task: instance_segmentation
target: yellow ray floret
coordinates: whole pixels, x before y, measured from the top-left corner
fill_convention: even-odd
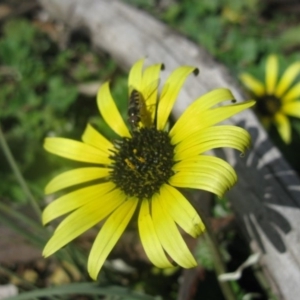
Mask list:
[[[62,157],[73,160],[90,163],[99,164],[110,164],[111,162],[107,154],[99,149],[94,147],[74,140],[63,138],[46,138],[44,143],[44,147],[47,151]]]
[[[155,230],[153,220],[150,214],[149,200],[145,199],[142,202],[139,214],[138,223],[139,232],[142,244],[148,257],[152,263],[156,266],[160,268],[164,268],[173,267],[173,266],[166,256],[162,246]]]
[[[161,187],[160,194],[161,203],[164,208],[169,214],[173,220],[175,222],[183,229],[189,234],[195,238],[205,231],[205,227],[197,212],[190,203],[178,190],[167,184],[166,184]]]
[[[95,129],[89,124],[88,124],[82,136],[82,141],[85,143],[95,147],[105,152],[109,155],[110,154],[109,150],[113,149],[113,144],[109,141]]]
[[[296,84],[284,95],[283,95],[282,99],[283,103],[291,102],[296,100],[299,99],[300,99],[300,82]]]
[[[117,209],[112,213],[106,221],[98,235],[92,247],[88,260],[88,270],[91,277],[96,280],[99,271],[107,257],[110,252],[115,245],[118,240],[123,233],[129,222],[135,210],[137,205],[137,201],[127,200]]]
[[[164,208],[161,204],[162,198],[160,195],[157,194],[153,196],[152,203],[152,214],[155,230],[162,245],[165,250],[176,263],[181,266],[185,268],[190,268],[196,266],[197,264],[195,260],[179,232],[174,222],[169,214]]]
[[[108,182],[90,186],[76,190],[70,193],[64,195],[58,198],[47,206],[43,212],[42,220],[44,225],[48,223],[54,219],[59,217],[76,209],[86,204],[91,201],[95,200],[100,199],[107,193],[115,188],[115,184],[111,182]]]
[[[281,137],[285,143],[290,143],[291,141],[291,128],[289,119],[282,113],[277,113],[274,117],[274,121],[276,125],[278,130]]]
[[[207,151],[218,148],[223,147],[229,147],[237,150],[243,153],[250,145],[250,136],[248,132],[242,128],[236,126],[228,125],[221,125],[217,126],[205,128],[195,132],[188,137],[184,139],[176,145],[174,152],[175,152],[175,161],[186,159],[194,155],[201,154]]]
[[[207,128],[225,120],[226,119],[254,105],[255,101],[250,100],[245,102],[226,106],[219,107],[207,110],[199,114],[199,120],[202,121],[195,124],[195,120],[191,112],[187,113],[183,113],[177,122],[171,130],[170,135],[172,138],[172,143],[176,144],[187,138],[194,133],[202,129]],[[178,121],[181,126],[177,125]]]
[[[79,208],[63,220],[59,225],[51,238],[44,249],[43,254],[44,256],[48,256],[55,252],[74,239],[98,223],[107,216],[125,201],[120,196],[121,192],[119,190],[115,190],[109,193],[108,193],[102,197],[101,205],[101,209],[99,209],[99,199],[90,202],[82,207]]]
[[[243,73],[240,75],[240,79],[247,88],[252,91],[255,96],[259,97],[265,94],[265,88],[264,84],[249,74],[247,73]]]
[[[131,136],[127,127],[119,112],[115,103],[111,95],[108,82],[105,82],[100,88],[97,95],[97,102],[99,110],[103,118],[108,125],[120,136],[124,136],[129,137]]]
[[[55,177],[49,182],[45,188],[45,194],[50,194],[58,191],[65,188],[70,187],[74,185],[79,184],[101,178],[107,177],[109,174],[109,169],[107,168],[91,167],[88,167],[84,168],[80,168],[64,172],[59,175]]]
[[[269,95],[271,95],[275,93],[275,89],[277,81],[278,73],[278,61],[276,56],[274,55],[270,55],[267,59],[266,66],[266,70],[267,68],[268,72],[266,72],[266,93]]]
[[[142,74],[143,66],[145,59],[143,58],[136,62],[132,67],[129,73],[128,80],[128,86],[130,87],[134,87],[138,89],[142,87]]]
[[[165,83],[162,91],[160,100],[158,104],[157,121],[157,129],[162,130],[164,129],[167,121],[176,99],[185,81],[189,74],[193,72],[198,73],[196,68],[188,66],[182,66],[173,71]]]
[[[295,62],[297,63],[294,63],[288,67],[282,76],[275,90],[275,95],[278,97],[282,97],[287,90],[289,89],[293,82],[300,73],[300,62]]]
[[[151,112],[152,117],[152,121],[154,119],[154,115],[156,110],[156,106],[158,94],[158,88],[159,84],[160,72],[162,68],[162,64],[157,64],[149,67],[143,72],[142,83],[141,87],[136,87],[139,92],[141,92],[145,101],[145,104]]]

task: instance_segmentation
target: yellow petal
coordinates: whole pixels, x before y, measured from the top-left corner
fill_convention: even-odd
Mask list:
[[[167,210],[174,222],[175,222],[183,229],[189,234],[195,238],[205,231],[205,227],[199,216],[197,212],[185,197],[176,189],[167,184],[166,184],[161,187],[160,192],[160,196],[161,202],[166,212]]]
[[[223,183],[219,181],[215,182],[213,176],[206,173],[198,173],[198,174],[187,172],[181,172],[174,175],[174,176],[169,179],[169,184],[175,186],[175,187],[199,189],[211,192],[219,196],[220,197],[222,197],[226,188]]]
[[[132,67],[129,73],[128,81],[129,91],[129,97],[130,95],[130,88],[133,87],[139,91],[141,90],[142,86],[142,73],[143,65],[145,60],[144,58],[139,60],[132,66]]]
[[[110,149],[113,149],[113,144],[109,141],[95,129],[89,124],[88,124],[82,136],[82,141],[85,143],[100,149],[109,155],[112,153],[108,150]]]
[[[240,75],[240,79],[244,86],[245,85],[255,96],[259,97],[265,94],[265,88],[262,82],[261,82],[249,74],[248,73],[244,73]]]
[[[215,157],[205,156],[197,156],[187,160],[177,163],[173,166],[173,170],[178,173],[175,173],[169,180],[169,184],[170,184],[176,187],[192,188],[205,190],[213,193],[221,197],[229,189],[234,185],[237,179],[236,173],[230,165],[226,162],[220,159]]]
[[[130,137],[130,134],[126,125],[120,114],[116,105],[112,97],[110,92],[109,83],[105,82],[99,89],[97,96],[97,101],[98,107],[102,116],[106,123],[110,126],[112,130],[120,136],[125,137]]]
[[[194,133],[202,129],[207,128],[225,120],[238,113],[254,105],[255,101],[252,100],[236,104],[219,107],[215,108],[205,111],[197,117],[191,114],[184,114],[184,119],[182,115],[178,121],[182,119],[186,123],[180,122],[181,127],[177,126],[177,123],[175,124],[170,133],[172,139],[172,143],[176,144],[188,137]]]
[[[275,95],[279,98],[283,97],[282,96],[288,89],[299,74],[300,72],[300,62],[295,62],[297,63],[294,63],[287,68],[280,80],[276,88]]]
[[[229,189],[235,184],[237,180],[237,176],[233,168],[225,161],[219,158],[210,156],[206,156],[202,155],[203,156],[195,156],[189,159],[182,160],[174,165],[172,169],[178,174],[182,173],[187,174],[191,178],[193,175],[194,177],[201,176],[206,176],[213,178],[211,184],[216,183],[216,185],[221,185],[225,187],[224,193],[228,189]]]
[[[290,123],[288,119],[284,114],[278,113],[277,113],[274,118],[275,120],[275,125],[283,141],[288,144],[291,142],[291,128]]]
[[[282,106],[282,113],[287,115],[295,117],[300,118],[300,101],[294,101],[296,102],[291,102],[287,103]]]
[[[175,154],[174,158],[176,162],[177,161],[185,159],[195,155],[200,154],[209,150],[222,147],[228,147],[236,149],[243,153],[250,146],[250,142],[251,138],[248,132],[242,128],[236,126],[228,125],[220,125],[218,126],[208,127],[194,133],[190,136],[177,144],[174,150]],[[170,143],[174,144],[173,139]]]
[[[275,93],[275,89],[277,81],[278,73],[278,59],[276,55],[269,55],[266,62],[265,76],[266,84],[266,92],[268,95],[272,95]]]
[[[109,164],[112,162],[109,158],[107,153],[99,149],[89,145],[74,140],[63,138],[59,138],[54,137],[50,138],[46,138],[44,142],[44,147],[47,151],[52,153],[56,155],[64,157],[68,159],[84,162],[100,164]]]
[[[155,230],[161,243],[163,247],[173,260],[179,265],[185,268],[195,267],[197,264],[193,256],[189,250],[180,233],[174,222],[167,211],[166,212],[160,202],[164,200],[159,194],[154,194],[152,201],[152,214]]]
[[[48,256],[52,254],[80,235],[84,232],[89,229],[109,215],[113,211],[123,202],[125,201],[125,197],[120,190],[115,190],[102,197],[102,199],[97,199],[79,208],[74,212],[63,220],[57,228],[53,235],[48,242],[44,249],[43,254],[44,256]]]
[[[82,183],[96,179],[105,177],[109,175],[110,171],[110,169],[104,168],[92,167],[89,167],[85,168],[80,168],[67,171],[55,177],[49,182],[45,188],[45,194],[50,194],[62,189],[78,184]]]
[[[203,114],[203,119],[204,117],[205,121],[203,121],[204,125],[202,128],[211,126],[223,121],[233,116],[234,115],[239,113],[255,105],[256,101],[250,100],[244,102],[226,106],[216,108],[212,109],[205,114]]]
[[[283,102],[285,103],[290,102],[297,99],[298,98],[299,100],[300,96],[300,82],[296,84],[282,97]]]
[[[156,110],[157,100],[158,88],[160,76],[160,72],[162,68],[163,64],[155,64],[145,69],[142,79],[142,87],[141,91],[146,104],[147,108],[151,113],[152,119],[153,121]]]
[[[195,119],[199,120],[200,116],[206,111],[210,108],[221,102],[222,102],[234,99],[234,98],[230,90],[223,88],[218,88],[220,89],[215,89],[203,95],[197,99],[185,110],[171,130],[170,132],[170,136],[175,135],[177,131],[180,131],[180,128],[186,124],[186,123],[192,119],[195,123]]]
[[[157,129],[162,130],[164,129],[167,121],[176,99],[187,77],[190,73],[194,72],[194,74],[198,74],[198,69],[193,67],[187,66],[181,66],[172,72],[168,78],[164,85],[158,105],[157,118]]]
[[[166,256],[161,244],[155,231],[153,221],[150,214],[149,205],[149,201],[145,199],[142,202],[139,214],[138,223],[139,233],[142,244],[147,255],[151,262],[156,266],[160,268],[164,268],[173,267],[173,266]]]
[[[119,206],[123,204],[127,199],[126,195],[119,189],[114,189],[103,195],[101,195],[101,199],[97,198],[87,203],[70,214],[57,226],[55,233],[65,230],[66,226],[72,228],[73,224],[79,222],[83,223],[86,221],[80,221],[82,216],[90,214],[89,218],[93,219],[92,218],[91,210],[101,210],[103,216],[101,220],[110,214],[114,210]],[[101,207],[101,209],[98,208]]]
[[[98,274],[102,266],[108,255],[124,231],[133,215],[137,206],[138,201],[134,201],[131,199],[130,198],[114,211],[106,221],[103,226],[96,238],[89,255],[88,262],[88,271],[92,279],[96,280]]]
[[[42,218],[43,224],[47,224],[54,219],[78,208],[95,199],[99,199],[100,202],[102,197],[116,187],[112,182],[106,182],[108,183],[103,183],[83,188],[72,192],[58,198],[47,206],[43,212]]]
[[[218,88],[206,93],[195,100],[187,109],[188,113],[192,114],[196,113],[200,113],[213,107],[222,102],[224,102],[230,100],[234,100],[234,97],[230,90],[225,88]]]

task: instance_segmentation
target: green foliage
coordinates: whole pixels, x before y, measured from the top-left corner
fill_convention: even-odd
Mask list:
[[[214,258],[211,248],[207,239],[202,239],[197,245],[195,252],[195,256],[200,265],[204,267],[205,269],[210,270],[214,270],[215,265]],[[230,260],[230,256],[226,249],[226,247],[224,243],[220,243],[219,246],[219,250],[222,256],[223,260],[223,261],[227,262]]]
[[[280,34],[279,38],[279,42],[282,46],[284,50],[293,48],[294,47],[299,47],[300,45],[299,33],[300,31],[300,27],[299,25],[288,29]]]
[[[107,300],[108,299],[133,300],[154,300],[160,298],[150,296],[143,294],[130,291],[129,289],[117,286],[108,286],[102,287],[94,283],[80,282],[82,283],[73,283],[57,287],[53,287],[42,289],[40,289],[21,294],[10,298],[12,300],[27,300],[42,297],[55,297],[58,295],[60,296],[79,295],[105,296]]]
[[[269,40],[272,34],[272,23],[268,23],[264,24],[264,31],[262,34],[262,27],[258,26],[256,13],[261,8],[257,1],[221,1],[216,0],[212,1],[185,1],[177,4],[177,8],[171,7],[162,15],[163,19],[177,28],[203,46],[212,54],[217,58],[224,62],[234,71],[238,71],[245,63],[253,63],[263,51],[274,51],[278,46],[274,39],[271,44]]]
[[[229,203],[228,199],[224,198],[215,197],[215,204],[213,208],[213,216],[217,218],[227,217],[228,215],[232,214],[232,212],[229,207]]]
[[[214,270],[214,259],[211,249],[206,241],[206,240],[203,239],[202,241],[197,244],[197,247],[195,252],[195,256],[200,265],[204,267],[205,269],[210,270]]]
[[[57,113],[62,114],[72,101],[76,100],[77,92],[76,88],[64,79],[63,74],[59,75],[57,71],[62,68],[55,63],[55,59],[52,55],[54,44],[39,32],[28,22],[24,20],[16,20],[6,23],[3,29],[3,36],[0,41],[0,60],[2,66],[0,70],[0,81],[3,88],[0,90],[0,115],[2,126],[9,144],[10,144],[22,170],[24,172],[32,165],[37,155],[40,151],[42,138],[50,128],[54,128],[58,129],[63,126],[63,122],[56,119]],[[8,173],[8,169],[4,168],[2,176],[6,177],[8,181],[4,180],[0,187],[3,194],[10,198],[24,200],[18,186],[13,184],[14,180],[12,176]],[[4,161],[3,156],[0,161]],[[0,163],[3,167],[4,162]]]
[[[3,34],[0,40],[0,117],[2,129],[21,170],[27,177],[39,196],[43,195],[41,183],[45,183],[49,177],[47,174],[59,159],[53,160],[46,156],[42,147],[43,139],[47,134],[52,134],[64,136],[69,135],[80,135],[85,124],[78,128],[78,123],[87,121],[89,115],[98,113],[94,106],[90,106],[88,110],[78,109],[75,104],[80,99],[76,85],[85,81],[96,80],[115,69],[115,64],[110,61],[102,65],[97,57],[90,52],[86,44],[78,43],[63,52],[47,36],[25,19],[17,19],[7,22],[3,27]],[[25,201],[24,197],[0,150],[0,174],[1,178],[0,187],[0,194],[9,199],[14,199],[18,201]]]

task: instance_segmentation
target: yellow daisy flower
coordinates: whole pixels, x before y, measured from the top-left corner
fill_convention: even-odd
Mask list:
[[[184,268],[196,267],[196,261],[182,238],[177,225],[195,238],[205,230],[204,226],[197,212],[177,188],[193,188],[206,190],[220,196],[227,190],[233,186],[237,179],[236,173],[228,163],[219,158],[203,155],[205,151],[220,147],[231,147],[243,152],[249,146],[250,137],[247,131],[236,126],[224,125],[214,125],[253,105],[254,101],[213,108],[217,104],[234,98],[231,92],[223,88],[214,90],[202,96],[186,109],[171,130],[167,130],[167,122],[174,103],[181,88],[189,74],[199,72],[194,67],[182,66],[173,71],[167,80],[159,96],[158,85],[162,64],[151,65],[143,70],[143,59],[135,63],[130,72],[128,81],[129,93],[128,121],[131,125],[131,130],[127,127],[118,110],[111,95],[108,81],[100,87],[97,97],[97,103],[103,119],[119,136],[118,140],[111,142],[88,124],[80,142],[58,137],[46,138],[44,146],[47,151],[69,159],[93,164],[93,166],[70,170],[55,177],[46,187],[46,195],[66,188],[91,181],[90,186],[79,188],[60,197],[48,205],[43,212],[43,223],[47,224],[54,219],[69,213],[59,225],[45,247],[43,255],[49,256],[90,228],[106,218],[105,222],[95,240],[88,258],[88,270],[91,277],[95,280],[108,255],[124,231],[134,213],[138,210],[138,228],[141,241],[147,255],[153,264],[160,268],[172,267],[175,263]]]
[[[300,62],[296,62],[290,65],[285,71],[280,79],[278,81],[278,57],[275,55],[269,55],[266,62],[265,73],[265,83],[263,83],[247,73],[243,73],[240,78],[243,83],[251,92],[257,101],[255,108],[262,121],[266,128],[268,128],[272,122],[275,125],[281,137],[285,143],[291,143],[291,127],[290,122],[287,116],[290,116],[300,118],[300,102],[298,101],[300,98],[300,82],[293,85],[296,78],[300,73]]]

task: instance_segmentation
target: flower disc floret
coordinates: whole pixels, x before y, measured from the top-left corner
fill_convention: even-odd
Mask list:
[[[258,99],[256,107],[257,113],[263,116],[268,117],[273,117],[280,111],[282,104],[281,105],[281,100],[277,97],[273,95],[266,95]]]
[[[114,161],[113,165],[113,169],[111,173],[111,179],[127,196],[136,197],[140,199],[147,198],[151,198],[160,188],[175,173],[172,171],[174,152],[174,146],[172,146],[167,132],[155,129],[156,128],[141,128],[139,131],[133,132],[132,138],[124,138],[115,142],[115,149],[114,154],[110,158]]]

